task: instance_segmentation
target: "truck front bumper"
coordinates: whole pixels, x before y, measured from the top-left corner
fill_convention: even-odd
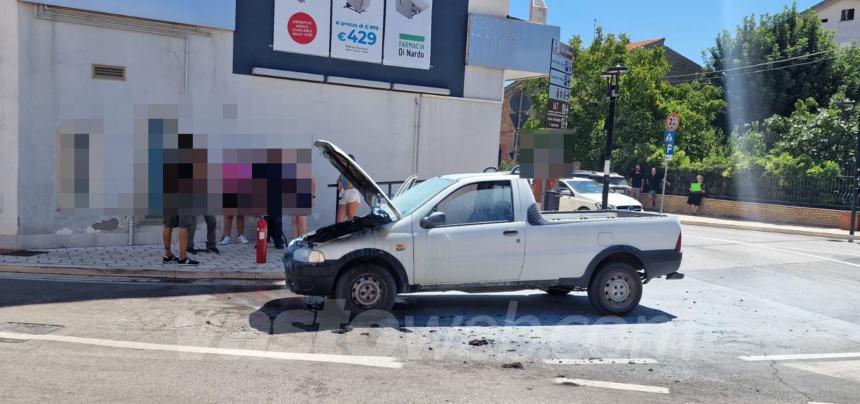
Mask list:
[[[683,279],[683,275],[677,272],[681,264],[683,253],[673,250],[658,250],[656,251],[643,251],[641,258],[645,267],[645,272],[648,279],[658,278],[664,276],[668,279]]]
[[[285,256],[284,263],[286,282],[287,287],[293,292],[300,295],[328,297],[333,294],[335,278],[341,265],[336,261],[328,261],[317,264],[297,261],[288,256]]]

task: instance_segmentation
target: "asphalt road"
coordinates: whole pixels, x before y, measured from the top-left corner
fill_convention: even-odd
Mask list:
[[[455,293],[406,295],[389,317],[360,319],[345,329],[331,311],[311,312],[302,300],[280,287],[91,281],[71,278],[56,279],[0,278],[0,402],[169,402],[178,401],[461,402],[591,402],[601,400],[645,402],[859,402],[860,393],[860,246],[820,238],[695,227],[684,227],[684,281],[656,280],[646,285],[640,309],[624,319],[596,317],[582,293],[556,298],[537,291],[473,295]],[[522,363],[522,369],[503,366]]]

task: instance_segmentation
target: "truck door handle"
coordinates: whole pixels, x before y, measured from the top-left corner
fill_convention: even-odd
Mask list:
[[[505,230],[503,233],[504,236],[514,236],[518,234],[518,231],[509,229],[510,230]]]

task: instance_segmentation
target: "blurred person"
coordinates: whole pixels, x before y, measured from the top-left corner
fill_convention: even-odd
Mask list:
[[[203,215],[207,230],[207,235],[206,239],[205,250],[197,250],[194,246],[196,227],[196,216],[193,217],[194,222],[192,226],[189,230],[189,248],[186,250],[191,254],[196,254],[197,252],[204,251],[210,253],[219,254],[220,252],[216,245],[216,230],[217,222],[214,215]]]
[[[238,209],[231,209],[232,213],[225,214],[224,219],[224,232],[223,237],[220,243],[222,245],[229,245],[234,241],[231,237],[231,229],[234,217],[236,218],[236,224],[237,236],[236,241],[242,244],[248,244],[249,240],[245,237],[243,233],[245,226],[245,216],[238,214]]]
[[[308,215],[302,215],[298,216],[291,216],[291,239],[296,239],[307,233],[308,229],[307,227]],[[316,197],[316,179],[312,175],[311,180],[311,208],[315,207]]]
[[[705,191],[703,184],[705,178],[701,175],[697,175],[696,182],[692,183],[690,187],[690,194],[687,201],[688,205],[690,205],[691,211],[693,215],[697,214],[703,198]]]
[[[661,187],[662,183],[665,179],[663,174],[659,173],[658,169],[656,167],[652,167],[649,175],[645,179],[644,187],[646,192],[650,195],[651,207],[652,209],[656,209],[656,197],[657,193],[661,192]],[[670,182],[666,181],[667,186],[671,184]]]
[[[189,229],[193,226],[194,220],[194,216],[186,215],[178,215],[172,214],[165,216],[164,221],[163,239],[165,251],[163,261],[165,264],[174,262],[183,265],[199,265],[198,261],[187,258],[187,250],[189,243]],[[174,228],[179,228],[178,234],[179,240],[179,257],[177,258],[172,252],[172,232]]]
[[[645,177],[641,170],[641,166],[637,164],[631,174],[631,187],[629,190],[629,195],[634,198],[638,198],[645,185],[644,183]]]
[[[361,198],[360,192],[342,175],[338,179],[337,183],[338,197],[338,205],[336,217],[336,222],[338,223],[350,220],[355,217],[360,206]],[[349,157],[355,161],[355,157],[350,153]]]

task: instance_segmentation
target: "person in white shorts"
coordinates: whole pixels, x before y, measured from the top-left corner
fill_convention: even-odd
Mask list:
[[[338,195],[338,205],[336,221],[338,223],[350,220],[356,216],[361,200],[361,193],[350,184],[345,177],[340,176],[337,183]],[[354,158],[351,154],[350,156],[354,161]]]

